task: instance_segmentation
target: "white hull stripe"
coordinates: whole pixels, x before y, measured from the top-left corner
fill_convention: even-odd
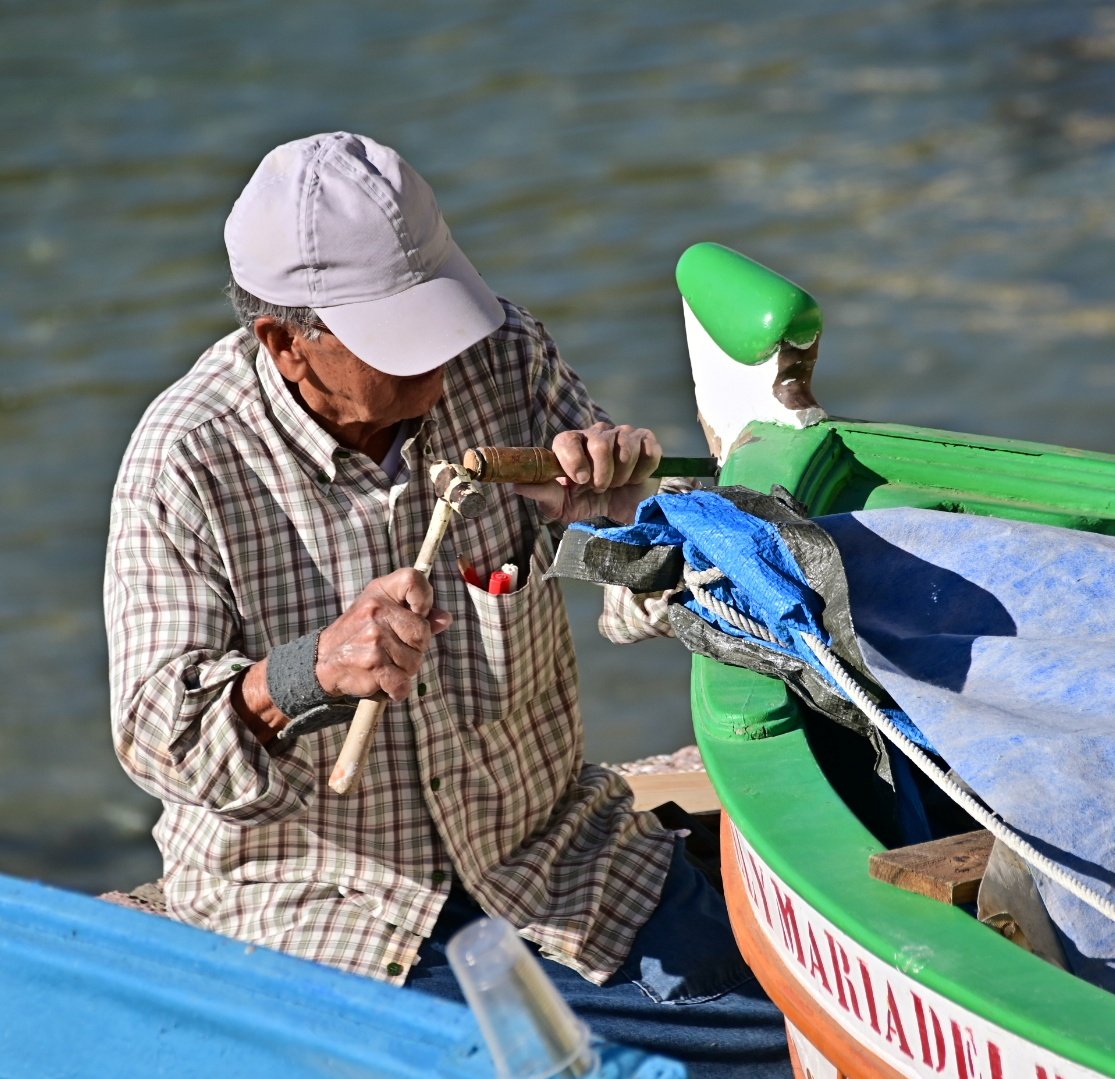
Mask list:
[[[896,967],[888,966],[834,926],[775,875],[733,825],[735,855],[756,922],[788,972],[802,985],[812,999],[854,1039],[903,1076],[951,1079],[1102,1079],[1101,1075],[1022,1039],[914,981]],[[898,960],[906,969],[919,969],[933,953],[931,945],[906,947]]]

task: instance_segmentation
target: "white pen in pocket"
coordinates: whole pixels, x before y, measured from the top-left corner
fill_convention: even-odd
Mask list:
[[[508,562],[501,565],[501,571],[507,574],[510,580],[509,589],[510,593],[516,591],[518,587],[518,566],[512,562]]]

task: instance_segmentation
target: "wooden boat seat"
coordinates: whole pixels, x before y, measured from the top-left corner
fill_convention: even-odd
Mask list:
[[[873,854],[869,857],[869,872],[872,877],[908,891],[955,905],[961,905],[975,902],[994,842],[992,835],[984,828],[969,832]]]
[[[869,857],[869,876],[910,892],[958,906],[977,904],[976,916],[985,925],[1022,948],[1063,969],[1068,969],[1065,954],[1026,863],[984,828],[935,840],[876,853]]]

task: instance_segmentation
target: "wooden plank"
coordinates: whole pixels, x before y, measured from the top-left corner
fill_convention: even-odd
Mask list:
[[[872,877],[911,892],[927,896],[952,905],[974,902],[995,840],[987,830],[980,829],[972,832],[874,854],[870,857],[869,872]]]
[[[629,774],[623,776],[634,792],[634,808],[638,810],[650,810],[671,800],[690,813],[696,814],[720,811],[721,805],[705,770],[688,772]]]

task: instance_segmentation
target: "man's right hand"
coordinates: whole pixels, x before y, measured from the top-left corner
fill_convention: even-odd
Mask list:
[[[338,698],[369,698],[382,692],[395,701],[406,699],[431,639],[448,628],[453,619],[449,613],[433,606],[433,591],[427,579],[415,569],[401,569],[372,581],[339,618],[320,631],[314,675],[324,692]],[[232,702],[237,713],[263,744],[268,744],[291,719],[277,707],[268,689],[268,659],[249,666],[233,687]]]
[[[321,686],[331,695],[370,698],[382,689],[392,700],[401,701],[409,695],[412,681],[432,638],[449,627],[453,619],[449,613],[433,606],[433,590],[427,579],[415,569],[400,569],[384,577],[373,580],[341,616],[322,631],[319,639],[316,673]]]

